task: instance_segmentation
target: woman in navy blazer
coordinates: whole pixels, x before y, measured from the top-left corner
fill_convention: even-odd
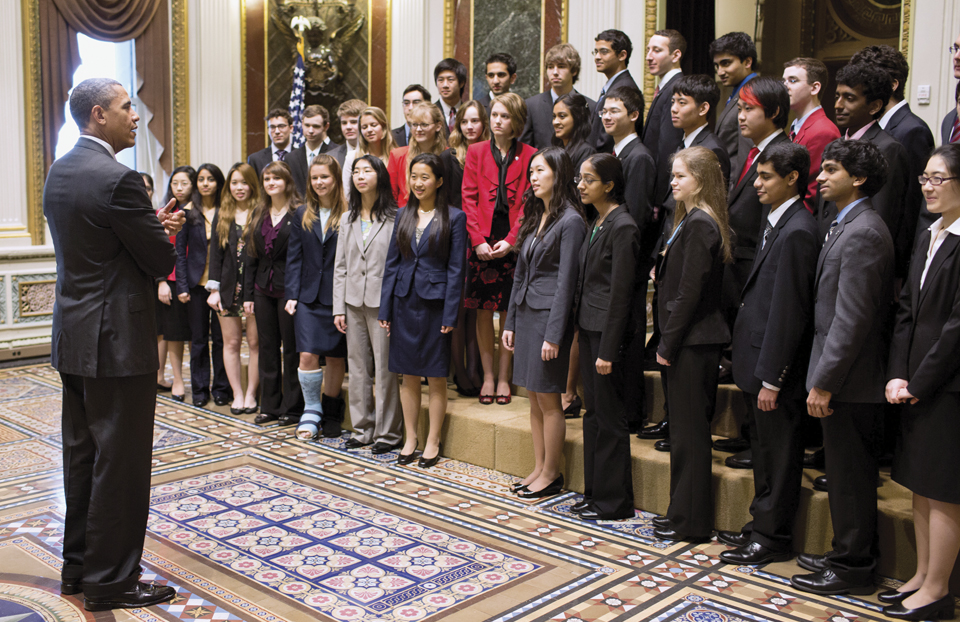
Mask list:
[[[212,232],[212,224],[216,217],[224,184],[224,177],[218,166],[211,164],[203,164],[198,168],[196,189],[199,200],[186,211],[186,223],[176,237],[177,260],[177,291],[179,301],[187,305],[189,323],[192,337],[190,351],[191,388],[194,406],[204,407],[209,400],[211,389],[210,363],[211,355],[210,341],[212,337],[213,380],[213,395],[216,405],[222,406],[230,402],[232,394],[223,361],[223,341],[221,328],[214,312],[206,303],[208,293],[205,288],[209,271],[209,242]]]
[[[503,346],[514,353],[513,380],[526,388],[530,396],[530,417],[535,457],[534,471],[513,487],[521,498],[539,498],[559,493],[564,481],[560,468],[566,428],[560,394],[566,389],[574,330],[571,311],[579,274],[578,255],[586,233],[585,218],[576,193],[572,160],[561,147],[550,147],[537,153],[530,163],[530,187],[525,196],[524,215],[518,238],[518,257],[510,303],[503,331]]]
[[[286,311],[295,318],[297,350],[300,354],[298,375],[305,402],[304,412],[297,430],[298,438],[306,440],[316,437],[320,426],[324,438],[338,438],[345,413],[345,402],[341,396],[347,350],[345,336],[334,325],[333,302],[334,269],[341,217],[346,209],[341,169],[336,159],[326,153],[315,157],[309,168],[306,204],[297,209],[291,229],[285,279]],[[324,357],[326,371],[320,369],[320,357]]]
[[[381,292],[379,320],[390,336],[389,367],[391,372],[402,374],[401,400],[406,434],[404,447],[398,459],[398,464],[411,464],[418,445],[417,433],[421,399],[421,377],[427,376],[429,388],[429,433],[419,464],[423,469],[436,465],[442,450],[440,435],[447,405],[446,386],[451,350],[451,332],[456,324],[464,279],[466,252],[466,217],[462,211],[449,206],[444,185],[445,172],[441,158],[432,154],[419,154],[411,163],[409,185],[411,192],[407,206],[398,212],[385,266]]]
[[[890,403],[908,404],[900,420],[901,430],[892,470],[892,479],[913,491],[913,511],[917,550],[917,570],[913,577],[897,589],[880,595],[880,600],[888,604],[882,612],[889,617],[920,620],[954,617],[953,597],[949,592],[949,581],[960,546],[960,456],[960,357],[960,234],[960,144],[954,143],[935,149],[924,170],[922,188],[930,214],[941,217],[919,236],[901,296],[889,360],[886,396]]]

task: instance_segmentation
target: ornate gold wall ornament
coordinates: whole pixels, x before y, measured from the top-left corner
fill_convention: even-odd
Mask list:
[[[658,0],[645,0],[644,39],[639,49],[645,50],[647,43],[657,29]],[[655,77],[648,71],[644,64],[643,77],[643,93],[647,110],[653,101],[655,88]]]
[[[56,278],[37,279],[33,276],[18,276],[13,276],[13,296],[15,304],[14,323],[30,322],[25,318],[33,318],[52,315],[56,293]]]
[[[173,129],[173,167],[190,164],[189,79],[188,19],[187,8],[187,0],[171,0],[171,26]]]
[[[39,34],[39,7],[38,0],[21,0],[21,13],[23,40],[24,109],[26,149],[27,223],[32,244],[44,245],[45,220],[42,211],[42,197],[45,172],[43,149],[43,122],[42,109],[39,104],[42,100],[42,91],[40,71],[41,56]]]

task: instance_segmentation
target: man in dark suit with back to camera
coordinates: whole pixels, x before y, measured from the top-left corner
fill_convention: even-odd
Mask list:
[[[444,119],[444,123],[441,127],[445,137],[449,137],[450,132],[455,122],[456,115],[460,108],[468,78],[467,67],[454,58],[446,58],[436,65],[434,72],[434,78],[440,96],[435,103],[440,109]]]
[[[820,243],[816,222],[802,200],[807,189],[810,157],[805,147],[782,141],[765,149],[757,158],[757,177],[754,183],[760,202],[769,208],[758,252],[742,293],[742,304],[733,329],[733,377],[738,387],[748,396],[748,406],[753,412],[750,429],[755,488],[755,495],[750,509],[753,519],[738,532],[722,531],[717,534],[721,542],[738,548],[720,553],[721,561],[738,565],[758,565],[792,558],[793,530],[800,499],[804,447],[800,428],[806,415],[804,385],[812,335],[813,286]]]
[[[292,150],[284,160],[289,165],[295,185],[301,197],[305,196],[308,179],[308,169],[311,162],[317,155],[330,152],[339,146],[329,138],[327,133],[329,129],[329,111],[321,105],[310,105],[304,109],[302,121],[304,144]]]
[[[269,146],[248,156],[247,161],[255,170],[259,178],[264,167],[272,161],[284,161],[291,150],[292,117],[288,111],[278,108],[270,111],[267,116],[268,134],[271,142]]]
[[[84,594],[87,611],[145,607],[170,600],[176,595],[173,588],[138,581],[149,507],[152,449],[158,363],[155,312],[155,282],[172,271],[176,255],[168,236],[179,231],[185,219],[182,213],[172,213],[174,199],[156,214],[139,173],[115,161],[116,152],[134,146],[139,118],[125,89],[115,80],[94,78],[79,83],[70,94],[70,113],[82,131],[76,147],[53,163],[44,186],[43,210],[48,222],[57,260],[57,281],[53,321],[51,361],[62,377],[62,432],[66,510],[62,553],[61,594]]]
[[[551,146],[555,133],[553,125],[553,108],[558,98],[572,91],[576,91],[574,84],[578,81],[581,68],[581,58],[576,48],[568,43],[561,43],[550,48],[545,55],[545,65],[547,77],[552,87],[539,94],[526,99],[528,114],[526,124],[519,142],[541,149]],[[585,96],[590,114],[591,124],[596,116],[596,102]]]
[[[618,87],[630,87],[642,93],[629,71],[628,67],[633,48],[630,38],[622,31],[611,29],[601,32],[595,39],[595,47],[593,53],[596,70],[607,78],[607,82],[601,89],[596,108],[598,115],[603,109],[606,96],[614,89]],[[614,143],[612,136],[605,131],[603,123],[599,116],[595,116],[593,121],[594,125],[593,136],[598,153],[613,153]]]
[[[818,261],[815,280],[813,345],[806,378],[808,414],[821,420],[830,490],[828,496],[834,534],[833,550],[824,555],[800,554],[797,564],[813,573],[793,576],[790,583],[797,589],[818,594],[873,594],[877,555],[877,455],[885,398],[887,345],[886,314],[890,312],[894,273],[894,245],[889,229],[874,208],[871,197],[880,191],[887,168],[880,146],[864,140],[837,140],[829,144],[823,155],[822,171],[818,178],[821,195],[840,209],[831,221]]]
[[[397,147],[401,147],[408,146],[410,134],[409,115],[415,106],[424,102],[430,102],[431,96],[429,91],[424,87],[418,84],[408,85],[403,93],[402,108],[405,119],[405,124],[392,130],[393,139]]]
[[[943,145],[955,142],[960,141],[960,83],[958,83],[953,96],[954,105],[944,118],[941,125],[941,136]],[[955,79],[960,79],[960,36],[959,34],[949,50],[952,56],[953,75]]]
[[[734,170],[739,170],[751,146],[739,133],[738,108],[739,95],[742,88],[758,75],[758,57],[756,47],[750,36],[742,32],[732,32],[719,37],[710,44],[709,52],[713,59],[714,68],[722,84],[733,89],[717,119],[715,133],[725,147]]]
[[[473,98],[484,106],[489,117],[493,97],[510,92],[511,87],[517,79],[517,69],[516,60],[509,54],[500,52],[490,55],[487,59],[485,65],[485,78],[488,85],[489,91]]]
[[[654,156],[657,167],[657,180],[655,190],[655,195],[658,206],[661,197],[668,193],[671,176],[671,166],[670,159],[680,146],[683,138],[683,132],[673,125],[670,111],[673,85],[682,77],[680,66],[682,56],[686,49],[686,40],[677,30],[657,30],[649,41],[647,47],[646,61],[649,73],[660,78],[643,127],[642,136],[643,142]]]

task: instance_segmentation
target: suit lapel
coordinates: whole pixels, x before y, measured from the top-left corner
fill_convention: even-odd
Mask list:
[[[798,200],[788,208],[786,212],[781,216],[777,223],[768,236],[766,241],[762,248],[758,248],[756,257],[750,273],[744,285],[744,291],[748,287],[766,258],[781,230],[800,208],[804,209],[802,200]],[[769,213],[765,207],[762,221],[765,227],[768,221]]]
[[[364,243],[362,231],[361,219],[359,215],[356,219],[349,223],[350,234],[355,240],[359,250],[363,255],[364,251]]]
[[[960,236],[953,235],[948,233],[937,252],[932,259],[931,263],[919,295],[918,304],[922,304],[925,297],[930,288],[929,285],[933,280],[940,269],[946,261],[956,250],[960,242]],[[926,235],[927,243],[929,249],[929,235]]]
[[[829,235],[822,249],[818,260],[816,278],[816,285],[818,286],[822,272],[824,260],[843,232],[844,227],[847,222],[846,218],[838,224],[832,235]]]
[[[915,255],[915,260],[910,262],[910,272],[909,277],[911,280],[911,307],[915,314],[919,306],[919,302],[921,294],[921,287],[920,283],[925,262],[920,260],[919,256]],[[922,248],[929,249],[931,236],[931,232],[928,229],[922,233],[917,241],[917,248]]]

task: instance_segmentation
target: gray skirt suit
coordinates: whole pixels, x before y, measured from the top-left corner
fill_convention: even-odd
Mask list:
[[[516,384],[538,393],[560,393],[565,392],[574,326],[571,316],[574,295],[579,277],[579,252],[586,235],[586,223],[573,207],[564,205],[563,212],[538,235],[528,235],[519,249],[505,328],[515,333],[513,379]],[[541,350],[544,341],[559,345],[559,355],[551,361],[542,361]]]

